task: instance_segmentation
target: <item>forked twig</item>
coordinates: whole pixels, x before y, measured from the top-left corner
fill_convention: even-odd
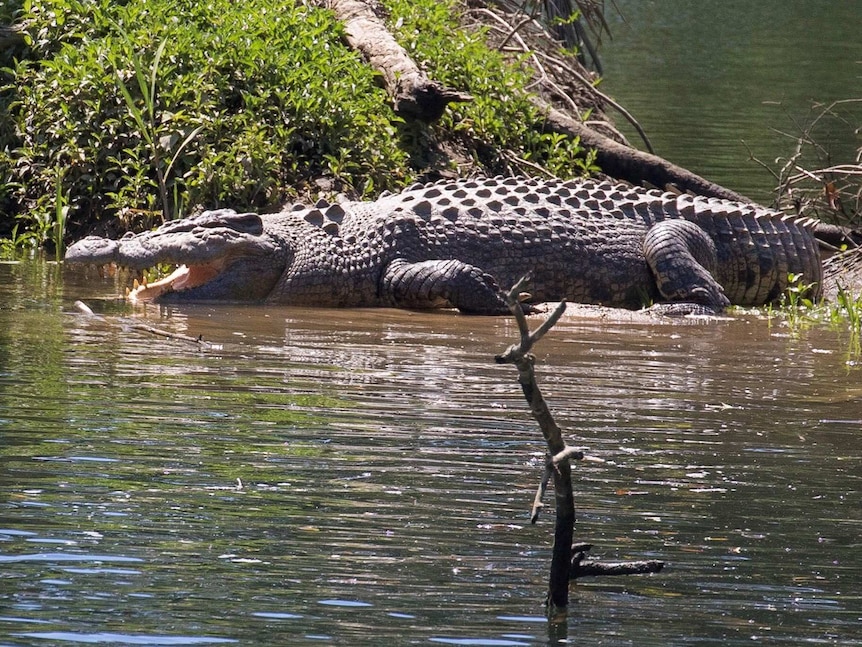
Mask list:
[[[548,484],[553,476],[556,510],[554,541],[547,599],[548,614],[567,606],[569,581],[581,577],[599,575],[615,575],[659,572],[665,565],[658,560],[606,563],[585,559],[586,552],[592,548],[591,544],[573,543],[575,516],[574,498],[571,477],[571,459],[584,459],[583,451],[567,446],[536,382],[534,369],[535,359],[530,353],[533,346],[555,325],[566,309],[566,302],[561,302],[538,328],[531,332],[519,298],[525,290],[530,275],[521,278],[507,295],[507,301],[518,325],[520,340],[494,359],[498,363],[513,363],[518,371],[518,379],[532,414],[539,424],[547,445],[547,458],[541,482],[534,498],[531,513],[531,522],[535,523],[543,505],[541,501]]]
[[[530,331],[519,297],[526,287],[530,276],[525,276],[508,292],[507,301],[519,327],[520,341],[511,346],[502,354],[495,357],[496,363],[513,363],[518,371],[518,380],[533,416],[539,424],[547,445],[549,456],[555,456],[567,450],[561,431],[554,420],[535,379],[534,366],[535,358],[529,353],[533,346],[549,331],[562,315],[566,307],[565,302],[561,302],[546,320],[534,332]],[[566,607],[568,603],[568,589],[571,567],[571,549],[575,519],[575,513],[570,464],[567,457],[556,463],[549,459],[547,471],[553,475],[555,492],[556,514],[554,542],[547,600],[549,610]],[[533,515],[537,514],[544,487],[540,486],[533,508]]]

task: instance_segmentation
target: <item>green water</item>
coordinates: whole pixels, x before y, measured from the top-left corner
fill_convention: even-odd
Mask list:
[[[862,3],[819,0],[727,0],[720,2],[681,2],[677,0],[616,0],[619,13],[607,11],[613,37],[604,43],[605,80],[601,88],[632,112],[650,136],[657,154],[768,205],[777,181],[760,166],[750,160],[750,154],[776,169],[775,158],[788,158],[794,151],[797,139],[820,111],[812,105],[862,97]],[[862,140],[856,129],[862,121],[862,103],[840,109],[854,118],[849,125],[828,119],[812,132],[817,142],[823,145],[832,163],[853,163]],[[817,160],[806,157],[807,169],[820,168]],[[630,136],[632,144],[641,145],[635,135]]]
[[[777,323],[749,315],[728,321],[629,323],[566,316],[539,348],[540,378],[570,442],[599,460],[576,466],[577,539],[593,542],[604,559],[664,559],[669,566],[659,575],[578,582],[572,589],[572,606],[564,623],[548,624],[542,612],[553,527],[550,511],[533,527],[526,520],[540,471],[543,442],[526,412],[512,368],[492,363],[517,333],[508,319],[403,312],[210,306],[130,310],[112,298],[119,286],[90,272],[69,272],[47,263],[0,264],[0,644],[5,645],[384,644],[527,645],[739,645],[862,644],[862,572],[859,555],[862,520],[862,369],[843,332],[818,329],[792,335]],[[208,345],[153,336],[141,324],[205,340]],[[72,305],[84,299],[102,318],[84,316]]]

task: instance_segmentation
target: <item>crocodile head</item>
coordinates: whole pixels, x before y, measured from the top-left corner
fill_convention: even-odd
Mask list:
[[[137,287],[129,293],[129,300],[171,302],[194,301],[262,301],[270,294],[284,271],[288,261],[284,245],[266,231],[262,217],[251,213],[239,214],[231,210],[207,211],[198,216],[168,223],[155,230],[139,234],[128,234],[117,241],[93,236],[82,239],[68,248],[65,258],[68,263],[114,264],[142,271],[161,264],[173,264],[179,266],[172,274],[158,281]]]

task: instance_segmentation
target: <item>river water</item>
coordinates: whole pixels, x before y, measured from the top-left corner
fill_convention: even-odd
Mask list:
[[[776,158],[786,159],[793,154],[797,139],[823,109],[814,107],[836,101],[862,98],[862,3],[819,0],[724,0],[717,2],[681,2],[677,0],[614,0],[607,13],[613,39],[604,39],[601,52],[606,76],[601,88],[633,113],[649,136],[657,154],[765,204],[770,204],[776,181],[766,170],[750,159],[751,155],[777,170]],[[826,150],[821,159],[807,153],[802,165],[811,170],[835,163],[853,163],[862,144],[862,102],[835,109],[850,122],[824,117],[812,131],[814,140]],[[642,145],[636,135],[630,134],[632,144]]]
[[[90,272],[30,262],[0,266],[0,645],[301,645],[310,644],[593,645],[862,645],[862,365],[845,331],[825,328],[790,330],[774,319],[747,314],[714,321],[618,320],[567,315],[538,348],[539,378],[569,441],[597,460],[576,464],[577,539],[594,543],[598,558],[666,560],[667,568],[658,575],[583,580],[573,585],[571,608],[565,621],[547,623],[543,609],[552,535],[552,504],[534,527],[527,516],[541,469],[543,442],[527,412],[511,366],[496,366],[492,358],[514,340],[516,327],[507,319],[383,310],[308,310],[273,307],[198,306],[131,309],[114,299],[121,285]],[[144,325],[206,342],[154,336]],[[72,305],[82,298],[99,316],[84,316]]]
[[[578,581],[567,617],[548,623],[543,608],[553,527],[551,505],[535,527],[527,521],[544,447],[520,394],[513,368],[492,362],[517,334],[510,320],[382,310],[309,310],[269,307],[197,306],[131,309],[113,298],[124,286],[93,273],[36,261],[0,264],[0,645],[402,645],[862,645],[862,362],[845,330],[793,329],[755,313],[706,322],[566,316],[537,349],[540,380],[568,440],[596,460],[576,465],[577,536],[604,559],[663,559],[668,567],[658,575]],[[629,23],[612,18],[615,40],[605,53],[609,90],[639,117],[662,155],[766,203],[772,179],[751,163],[742,139],[764,159],[787,154],[790,141],[770,132],[806,115],[811,102],[858,96],[860,3],[788,1],[696,3],[640,2],[617,1]],[[199,338],[207,343],[156,336],[142,326]],[[99,316],[86,316],[72,306],[82,298]]]

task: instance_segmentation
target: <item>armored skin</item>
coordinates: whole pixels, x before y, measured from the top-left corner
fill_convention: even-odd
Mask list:
[[[823,270],[813,221],[783,215],[756,205],[668,193],[590,180],[560,181],[513,177],[450,181],[415,186],[370,202],[325,203],[269,214],[239,213],[229,210],[211,211],[117,240],[87,237],[68,248],[67,263],[120,264],[140,271],[165,262],[182,266],[172,276],[132,291],[131,299],[167,301],[242,301],[309,306],[348,307],[456,308],[465,313],[494,314],[509,312],[500,292],[530,272],[530,303],[562,300],[634,309],[658,302],[688,304],[717,313],[729,305],[757,306],[775,301],[788,286],[788,274],[801,275],[815,299],[820,294]]]

